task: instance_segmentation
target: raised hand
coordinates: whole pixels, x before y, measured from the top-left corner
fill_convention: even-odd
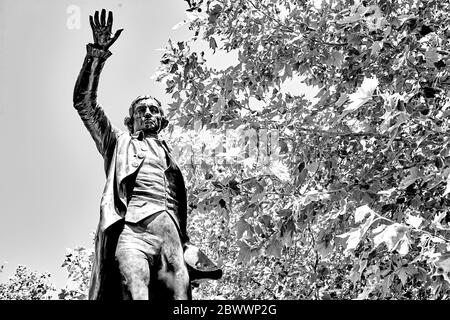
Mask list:
[[[106,10],[102,8],[100,19],[99,18],[99,12],[97,11],[95,12],[94,19],[90,14],[89,18],[91,27],[93,32],[94,44],[95,46],[105,50],[108,50],[111,45],[115,42],[120,35],[123,29],[116,30],[114,37],[112,33],[113,15],[111,11],[108,12],[108,17],[106,22]]]

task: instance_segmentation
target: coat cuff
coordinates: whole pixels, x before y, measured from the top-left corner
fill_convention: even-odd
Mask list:
[[[105,50],[98,48],[95,47],[94,44],[90,43],[86,45],[87,50],[87,54],[88,56],[97,57],[102,59],[105,60],[113,54],[108,50]]]

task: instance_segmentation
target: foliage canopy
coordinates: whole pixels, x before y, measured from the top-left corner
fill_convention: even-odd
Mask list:
[[[189,1],[188,18],[185,22],[193,33],[192,40],[169,44],[161,60],[161,67],[157,75],[173,98],[169,111],[172,122],[172,143],[181,147],[180,160],[185,163],[191,207],[191,231],[210,253],[224,258],[225,277],[222,283],[201,287],[202,297],[293,299],[302,298],[328,299],[332,298],[415,299],[448,297],[450,269],[449,220],[450,165],[449,130],[449,2],[439,1],[402,0],[350,1],[238,0],[215,1]],[[237,53],[238,63],[222,71],[208,65],[204,53],[191,49],[203,38],[211,51],[221,50]],[[312,100],[285,90],[284,84],[289,78],[319,89],[317,96]],[[261,133],[277,131],[279,158],[264,162],[266,141]],[[249,130],[255,130],[254,139],[246,139],[244,144],[228,144],[230,137],[241,137]],[[218,161],[208,163],[205,149],[218,147],[226,139],[226,146],[213,154]],[[255,159],[245,157],[253,147],[259,148]],[[177,134],[176,126],[192,131],[188,134]]]
[[[16,269],[14,275],[5,283],[0,283],[0,300],[50,300],[55,289],[49,279],[51,274],[45,273],[39,274],[20,264]],[[0,273],[4,267],[0,266]]]

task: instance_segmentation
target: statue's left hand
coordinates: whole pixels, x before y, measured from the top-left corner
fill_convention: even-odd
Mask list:
[[[115,42],[120,35],[123,29],[117,30],[114,35],[112,33],[113,15],[111,11],[108,12],[108,18],[106,22],[106,10],[102,8],[100,19],[99,18],[99,12],[97,11],[95,12],[94,19],[90,14],[89,18],[91,27],[93,32],[94,44],[95,46],[105,50],[108,50],[111,45]]]

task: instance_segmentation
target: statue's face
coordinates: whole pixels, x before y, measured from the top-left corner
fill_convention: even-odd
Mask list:
[[[160,110],[153,100],[148,99],[139,101],[134,107],[133,112],[133,126],[134,132],[141,130],[147,133],[158,133],[161,126],[161,120],[162,116]]]

